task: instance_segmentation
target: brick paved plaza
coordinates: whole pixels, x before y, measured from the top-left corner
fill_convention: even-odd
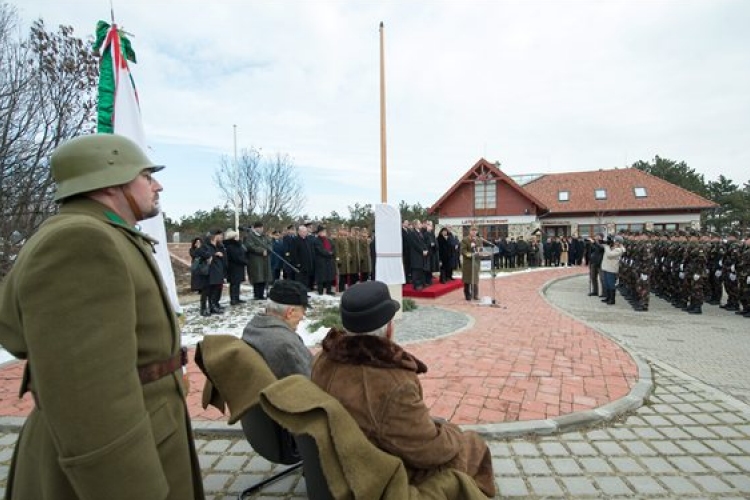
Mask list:
[[[750,362],[745,345],[732,347],[750,325],[749,320],[711,310],[698,320],[653,298],[652,311],[638,317],[623,299],[610,308],[587,296],[587,286],[578,269],[558,269],[516,274],[495,281],[500,308],[481,307],[464,302],[460,290],[435,301],[421,302],[469,315],[472,320],[466,328],[448,338],[409,344],[408,349],[424,360],[431,369],[422,381],[433,414],[487,430],[501,496],[525,498],[750,498],[750,407],[738,399],[745,396],[746,379],[735,377],[734,367]],[[233,499],[243,488],[277,468],[255,454],[236,430],[205,417],[195,422],[208,499]],[[609,420],[603,419],[584,430],[500,439],[503,429],[545,429],[540,423],[565,420],[567,415],[597,414],[590,410],[626,400],[640,382],[639,368],[650,367],[654,390],[642,407]],[[19,422],[29,404],[11,400],[17,388],[16,365],[0,369],[0,422],[5,430],[0,436],[0,476],[4,485]],[[304,479],[297,473],[265,489],[257,498],[305,498]],[[201,378],[194,373],[190,403],[192,415]],[[610,338],[625,341],[635,359]],[[481,295],[491,294],[489,281],[482,281]],[[666,339],[656,339],[666,329]]]

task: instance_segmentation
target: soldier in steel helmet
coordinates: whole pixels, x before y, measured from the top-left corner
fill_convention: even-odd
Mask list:
[[[161,185],[152,175],[163,168],[152,163],[135,143],[122,136],[102,134],[78,137],[59,146],[51,157],[51,171],[57,186],[56,199],[60,204],[60,213],[48,219],[23,248],[0,293],[0,344],[16,357],[27,361],[20,393],[31,392],[35,405],[19,436],[7,481],[6,499],[203,499],[204,495],[183,389],[181,368],[186,361],[174,313],[153,254],[154,240],[137,230],[137,222],[158,214]]]

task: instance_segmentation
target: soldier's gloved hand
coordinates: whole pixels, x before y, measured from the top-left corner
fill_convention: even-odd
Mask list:
[[[750,277],[749,275],[746,279],[746,284],[750,285]]]
[[[730,269],[734,274],[735,270],[735,266],[736,265],[732,264]]]
[[[694,281],[698,281],[700,278],[701,277],[700,274],[694,274],[693,277]]]
[[[683,279],[685,278],[685,274],[684,272],[680,272],[679,275],[679,279]]]
[[[647,281],[648,280],[648,276],[649,275],[641,273],[643,274],[640,275],[641,280],[643,281]]]
[[[722,272],[721,270],[717,270],[715,273],[715,276],[718,278],[722,276]]]
[[[731,281],[736,281],[737,277],[736,274],[732,273],[730,273],[729,277]]]

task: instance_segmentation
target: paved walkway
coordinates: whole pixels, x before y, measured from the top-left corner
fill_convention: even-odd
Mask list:
[[[489,444],[492,452],[499,491],[503,497],[537,499],[547,498],[734,499],[750,499],[750,407],[723,393],[655,359],[662,352],[649,351],[656,387],[647,404],[631,414],[594,429],[542,437],[506,440],[489,437]],[[242,437],[206,435],[197,440],[208,499],[229,500],[249,484],[269,474],[276,467],[255,454]],[[299,473],[266,488],[254,498],[306,499],[304,480]],[[570,292],[578,278],[556,282],[544,292],[559,308],[572,310],[588,298]],[[505,318],[507,331],[517,325],[507,320],[510,310],[524,305],[511,302],[510,296],[525,288],[510,281],[498,281],[500,303],[509,309],[491,310]],[[610,334],[610,326],[632,321],[631,313],[623,306],[607,307],[592,300],[591,309],[606,315],[610,322],[602,326],[602,332]],[[16,433],[0,433],[0,491],[4,483]],[[676,324],[688,328],[695,318],[670,308],[661,313]],[[445,307],[463,308],[472,314],[486,309],[468,305],[459,297]],[[556,270],[537,274],[563,276],[571,271]],[[536,323],[532,314],[516,327]],[[729,318],[723,316],[716,318],[716,325],[722,326]],[[719,351],[725,347],[708,345],[704,350]],[[566,325],[562,312],[554,325]],[[440,359],[440,354],[430,360],[425,352],[422,357],[433,363]],[[577,320],[567,319],[579,329],[584,327]],[[536,288],[533,294],[545,305]],[[525,309],[527,315],[537,309]],[[517,341],[512,337],[504,343]]]
[[[554,287],[554,293],[549,294],[550,301],[597,329],[608,333],[620,343],[647,355],[654,355],[659,359],[749,404],[750,401],[750,320],[724,310],[717,306],[703,305],[703,315],[689,315],[676,309],[666,301],[652,295],[649,312],[634,312],[629,303],[618,295],[618,299],[612,311],[603,308],[601,303],[596,299],[585,296],[588,284],[584,276],[559,282]],[[609,313],[603,315],[603,309]]]

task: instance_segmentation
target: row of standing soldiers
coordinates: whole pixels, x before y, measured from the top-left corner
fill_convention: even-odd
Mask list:
[[[304,284],[311,290],[316,290],[322,294],[324,288],[331,294],[333,286],[337,286],[338,291],[343,291],[348,287],[360,281],[372,279],[374,275],[374,239],[365,228],[352,227],[351,231],[345,227],[334,229],[329,237],[325,228],[319,225],[313,234],[308,224],[296,230],[291,226],[287,228],[287,234],[280,238],[275,238],[271,259],[275,280],[281,275],[287,279],[296,279]]]
[[[696,231],[680,231],[675,234],[645,233],[625,235],[626,252],[621,259],[619,271],[619,281],[623,294],[632,301],[635,310],[648,311],[650,291],[676,306],[692,314],[702,314],[703,303],[718,305],[722,308],[750,318],[750,234],[743,241],[736,232],[731,232],[725,240],[715,233],[700,233]],[[725,290],[727,297],[726,303],[721,304]]]

